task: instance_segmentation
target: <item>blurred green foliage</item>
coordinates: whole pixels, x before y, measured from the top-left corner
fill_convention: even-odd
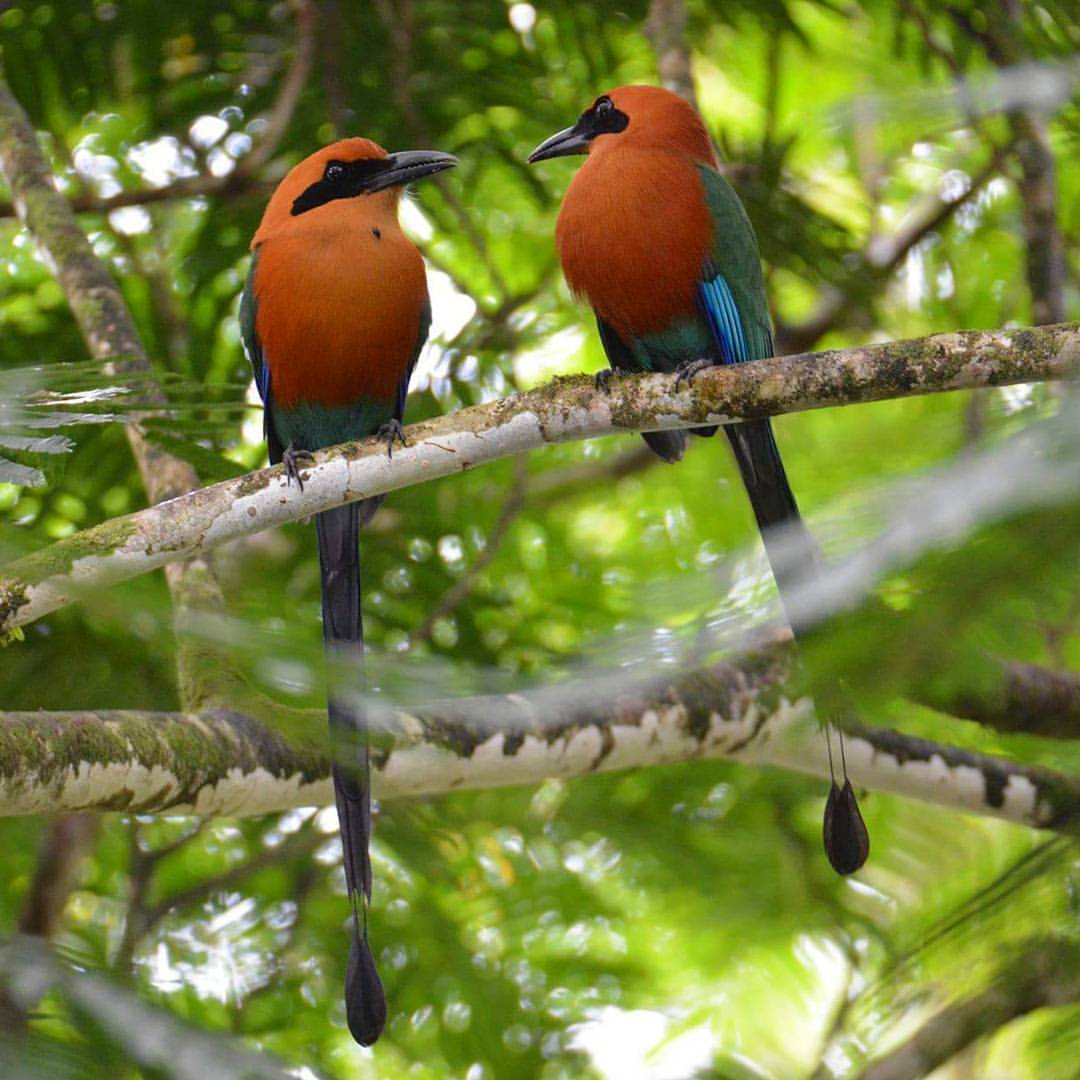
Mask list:
[[[504,1078],[852,1075],[933,1009],[994,982],[1000,958],[1036,939],[1079,932],[1075,850],[1020,829],[874,794],[863,801],[874,852],[855,882],[834,878],[818,848],[823,785],[791,775],[703,763],[385,807],[377,822],[374,929],[394,1018],[373,1056],[351,1046],[340,1005],[346,907],[331,812],[207,823],[110,817],[84,864],[57,941],[66,957],[110,973],[187,1023],[243,1038],[309,1075]],[[153,436],[212,480],[259,465],[264,454],[236,317],[248,246],[271,183],[304,154],[340,134],[365,134],[392,148],[432,145],[463,160],[444,185],[421,185],[404,218],[429,260],[436,323],[406,414],[415,420],[604,362],[588,316],[562,285],[550,235],[572,162],[528,170],[526,153],[609,86],[657,77],[642,3],[332,0],[298,6],[264,0],[27,0],[0,6],[1,57],[13,89],[39,128],[63,190],[84,201],[192,181],[210,193],[82,214],[83,224],[122,285],[171,402]],[[1080,219],[1080,114],[1072,91],[1079,38],[1072,4],[1017,3],[1019,22],[978,3],[691,0],[687,6],[698,98],[758,230],[780,338],[818,347],[1031,321],[1020,174],[1006,114],[1044,83],[1073,318]],[[724,440],[699,441],[675,472],[636,453],[636,439],[567,446],[393,495],[364,536],[368,643],[406,681],[451,693],[557,678],[630,649],[647,664],[671,635],[727,621],[756,624],[773,592]],[[993,523],[891,573],[865,605],[814,640],[820,670],[845,674],[873,721],[1022,760],[1077,767],[1077,750],[989,732],[906,702],[921,679],[958,677],[975,651],[1074,670],[1080,667],[1074,505]],[[10,216],[0,220],[0,432],[24,432],[29,401],[61,411],[69,454],[0,447],[3,457],[43,473],[40,487],[0,484],[0,560],[145,503],[121,424],[140,399],[87,368],[78,331],[29,237]],[[827,551],[855,551],[887,520],[893,484],[1000,443],[1057,412],[1058,398],[1044,387],[953,395],[783,417],[776,426],[794,490]],[[158,574],[123,585],[35,624],[0,654],[0,699],[8,709],[178,707],[168,591]],[[238,659],[256,683],[293,704],[320,704],[318,576],[311,530],[299,524],[216,553]],[[38,1076],[157,1076],[119,1038],[56,991],[46,998],[22,1063]],[[958,1075],[1067,1078],[1080,1058],[1075,1006],[1043,1011],[983,1041]],[[315,13],[314,64],[268,164],[253,177],[242,174],[297,52],[298,9]],[[0,825],[0,928],[15,926],[47,822],[19,820]],[[910,225],[926,198],[953,199],[1001,155],[973,195],[888,266],[872,254]],[[959,74],[989,86],[991,105],[975,116],[951,90]],[[1001,54],[1036,65],[1024,81],[993,83]],[[411,639],[464,577],[468,595]],[[835,314],[812,333],[805,328],[824,304]]]

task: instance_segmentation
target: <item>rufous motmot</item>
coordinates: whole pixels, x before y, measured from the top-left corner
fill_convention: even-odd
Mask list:
[[[300,463],[306,454],[335,444],[376,435],[385,440],[389,452],[402,435],[401,424],[410,377],[429,330],[430,308],[423,259],[398,224],[398,204],[406,184],[456,165],[450,154],[424,150],[389,153],[369,139],[351,138],[333,143],[304,159],[289,172],[273,193],[252,243],[252,261],[240,308],[242,334],[263,404],[270,463],[284,462],[288,476],[302,486]],[[362,1045],[374,1044],[386,1022],[386,1000],[367,937],[367,907],[371,893],[369,756],[363,710],[332,689],[328,701],[335,795],[354,925],[345,986],[346,1017],[353,1037]],[[337,507],[315,516],[321,571],[323,637],[329,655],[357,659],[363,650],[358,536],[381,502],[380,497]]]
[[[529,157],[530,164],[567,155],[587,155],[562,200],[556,228],[556,243],[568,286],[591,304],[611,370],[598,375],[598,386],[606,386],[613,372],[664,372],[676,374],[676,384],[713,365],[742,363],[774,355],[771,321],[755,232],[736,193],[719,171],[715,147],[698,112],[680,96],[658,87],[631,84],[600,95],[573,125],[546,139]],[[818,560],[818,551],[802,520],[768,418],[724,425],[782,597]],[[825,820],[826,851],[836,870],[849,874],[865,861],[869,842],[846,774],[844,788],[832,784]],[[681,459],[690,440],[686,430],[644,432],[643,439],[665,461]],[[712,436],[716,426],[689,429],[693,435]]]

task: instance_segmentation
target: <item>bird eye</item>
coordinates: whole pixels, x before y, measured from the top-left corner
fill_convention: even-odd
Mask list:
[[[345,166],[339,162],[331,162],[326,167],[324,174],[325,179],[332,182],[338,182],[344,179],[346,172]]]
[[[614,106],[610,98],[606,96],[601,96],[596,102],[594,108],[597,114],[602,115],[612,110]]]

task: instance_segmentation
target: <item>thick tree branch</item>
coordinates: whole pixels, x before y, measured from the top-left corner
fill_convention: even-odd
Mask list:
[[[675,679],[627,686],[624,672],[589,684],[431,705],[409,714],[388,710],[370,715],[383,730],[374,766],[376,794],[385,799],[443,794],[458,789],[533,783],[548,778],[707,758],[725,758],[828,777],[826,748],[808,701],[792,703],[784,696],[791,650],[775,647]],[[288,739],[251,718],[221,711],[192,715],[127,711],[106,713],[0,713],[0,814],[30,814],[46,809],[213,814],[260,814],[294,806],[330,803],[332,796],[321,742],[326,725],[321,711],[287,716],[296,737]],[[1080,820],[1080,778],[989,757],[886,730],[859,729],[846,736],[846,755],[851,778],[859,785],[1042,828],[1073,832]]]
[[[889,1054],[874,1061],[861,1073],[862,1080],[915,1080],[927,1076],[979,1038],[992,1033],[1007,1023],[1036,1009],[1070,1004],[1080,999],[1080,953],[1075,942],[1065,938],[1053,938],[1031,944],[1000,972],[991,987],[979,995],[950,1005],[932,1017],[908,1040]]]
[[[108,370],[119,377],[129,373],[150,374],[151,364],[123,295],[104,264],[98,259],[65,198],[56,190],[53,177],[24,111],[10,92],[0,68],[0,170],[11,189],[19,217],[30,230],[63,291],[92,356],[108,359]],[[191,464],[171,455],[145,438],[136,412],[125,430],[150,503],[158,504],[198,488],[199,479]],[[179,629],[192,608],[219,610],[224,600],[210,568],[199,551],[191,551],[190,557],[165,568]],[[178,658],[181,698],[186,708],[199,708],[207,703],[193,695],[191,673],[200,663],[204,650],[192,651],[181,634]],[[152,403],[164,405],[167,399],[152,380],[144,383],[143,393]],[[283,90],[279,98],[291,110],[297,90]],[[275,109],[276,123],[283,123],[285,113]],[[308,10],[307,0],[303,0],[298,10]]]
[[[0,631],[28,623],[66,604],[88,587],[110,584],[207,551],[223,543],[348,502],[446,476],[548,444],[623,432],[686,427],[942,391],[1080,376],[1080,324],[1026,330],[951,333],[928,338],[713,368],[676,391],[669,375],[630,376],[613,380],[609,392],[595,390],[591,377],[562,378],[532,391],[411,426],[407,431],[410,444],[389,459],[378,440],[347,444],[315,455],[316,464],[306,472],[304,490],[287,484],[281,467],[261,470],[96,526],[8,565],[0,576]]]
[[[697,105],[692,75],[690,51],[686,41],[686,12],[683,0],[651,0],[643,29],[656,56],[658,73],[664,87],[680,95],[692,104]]]

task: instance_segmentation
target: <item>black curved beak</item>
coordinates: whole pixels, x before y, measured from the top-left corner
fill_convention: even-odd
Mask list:
[[[558,157],[587,153],[591,139],[595,133],[583,131],[580,122],[556,133],[539,145],[529,156],[527,160],[530,164]]]
[[[368,194],[391,187],[404,185],[421,178],[439,173],[456,166],[460,161],[454,156],[444,152],[429,150],[413,150],[393,153],[381,161],[379,171],[369,180],[364,189]]]

